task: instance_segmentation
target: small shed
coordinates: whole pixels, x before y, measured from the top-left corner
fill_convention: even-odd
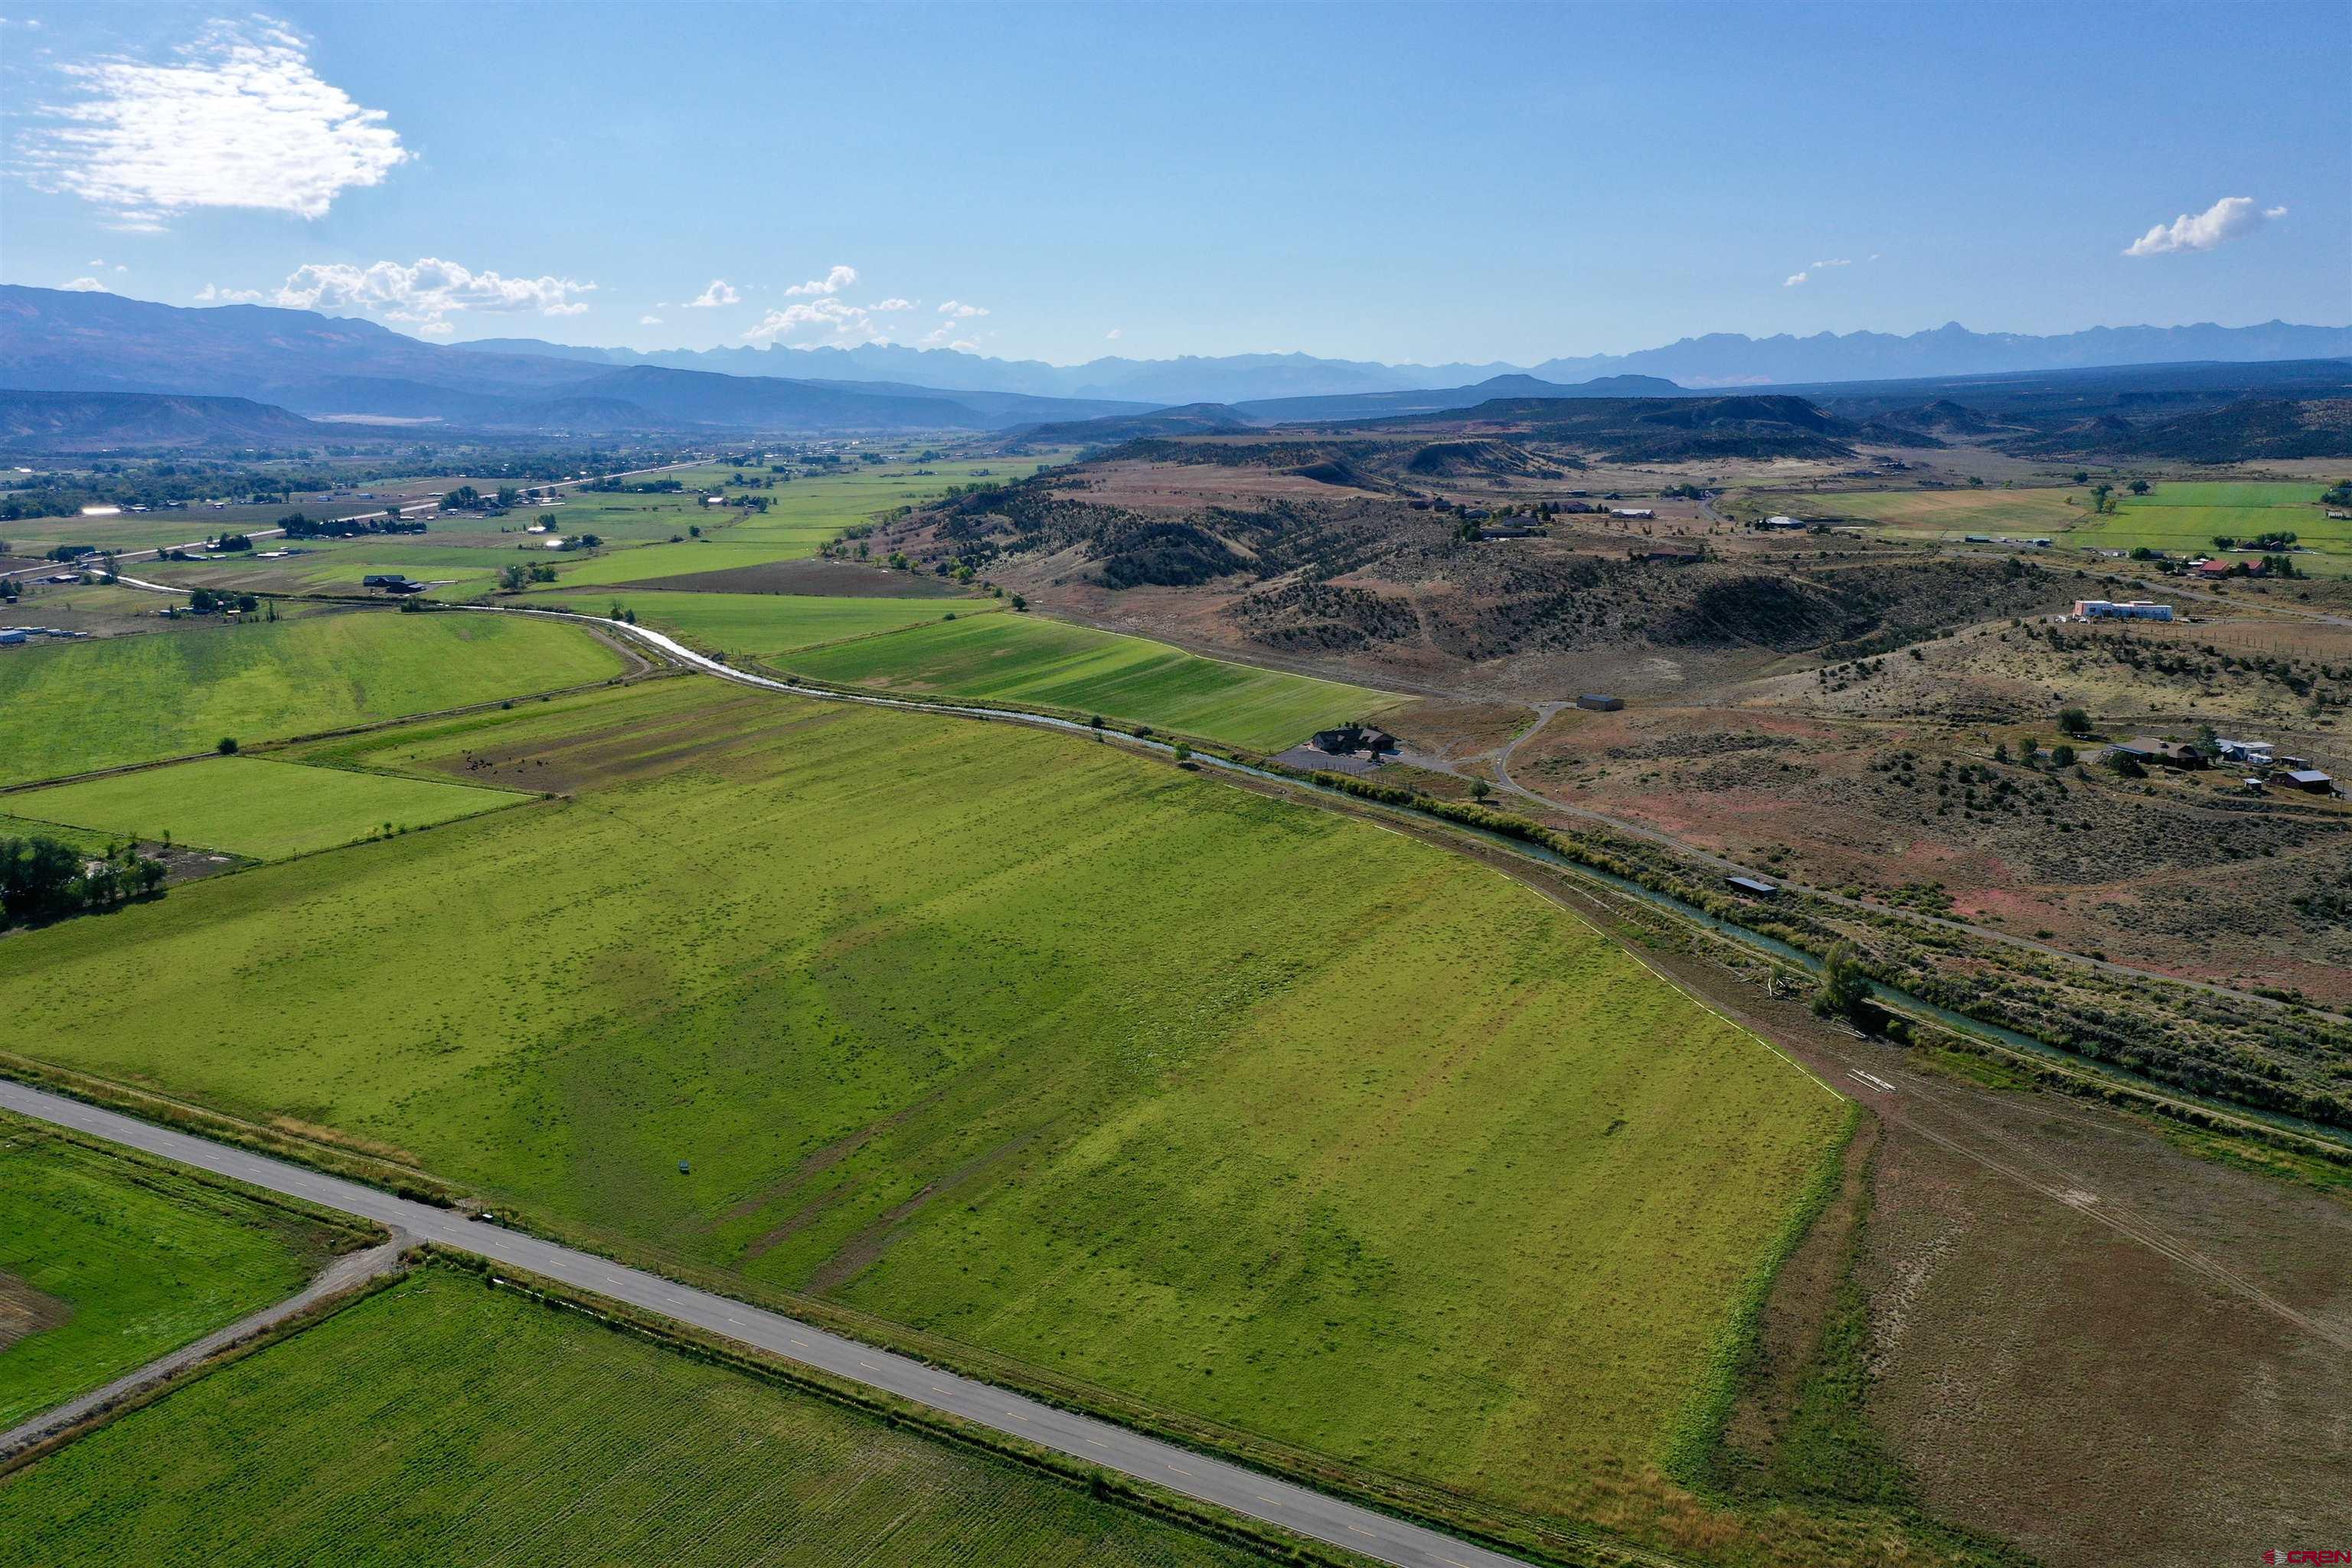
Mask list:
[[[1777,884],[1759,879],[1740,875],[1731,875],[1725,878],[1726,883],[1739,893],[1757,898],[1776,898],[1780,890]]]
[[[2285,787],[2310,793],[2321,794],[2331,793],[2334,782],[2326,773],[2318,770],[2306,768],[2288,771],[2275,776],[2273,782]]]
[[[1614,711],[1622,710],[1625,705],[1622,698],[1605,694],[1587,693],[1580,696],[1577,700],[1577,707],[1582,710],[1595,711]]]

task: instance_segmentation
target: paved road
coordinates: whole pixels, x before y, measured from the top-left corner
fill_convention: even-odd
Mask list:
[[[150,1363],[97,1390],[0,1434],[1,1460],[188,1368],[218,1351],[249,1338],[331,1296],[396,1268],[409,1239],[395,1233],[394,1239],[383,1245],[337,1258],[300,1292],[244,1318],[189,1345]]]
[[[1518,1560],[1318,1492],[948,1373],[750,1305],[688,1287],[596,1256],[462,1217],[457,1214],[9,1081],[0,1080],[0,1108],[383,1224],[409,1237],[546,1277],[1181,1493],[1402,1568],[1515,1568]]]

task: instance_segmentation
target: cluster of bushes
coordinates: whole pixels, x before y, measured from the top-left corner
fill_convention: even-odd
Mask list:
[[[83,911],[114,907],[129,899],[154,895],[168,873],[163,862],[139,855],[134,845],[113,846],[101,859],[87,860],[83,852],[58,840],[36,836],[25,837],[0,837],[0,928],[44,923]]]

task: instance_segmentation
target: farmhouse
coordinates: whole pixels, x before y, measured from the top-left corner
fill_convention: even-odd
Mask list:
[[[1595,711],[1614,711],[1622,710],[1624,706],[1622,699],[1612,695],[1591,693],[1580,695],[1576,705],[1582,710]]]
[[[2115,753],[2130,757],[2138,762],[2185,770],[2201,769],[2207,765],[2207,759],[2194,745],[2155,737],[2142,736],[2118,743],[2110,749]]]
[[[2172,621],[2174,613],[2172,605],[2144,600],[2113,602],[2101,599],[2085,599],[2074,601],[2073,613],[2078,619],[2145,619],[2165,622]]]
[[[2268,765],[2273,760],[2273,742],[2256,741],[2217,738],[2215,745],[2219,754],[2224,760],[2257,765]]]
[[[1391,734],[1356,722],[1333,729],[1317,732],[1309,742],[1315,750],[1335,756],[1349,756],[1360,752],[1378,756],[1397,749],[1398,742]]]

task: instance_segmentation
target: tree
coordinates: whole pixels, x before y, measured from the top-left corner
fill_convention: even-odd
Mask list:
[[[520,592],[525,587],[528,574],[522,563],[509,563],[500,572],[499,584],[502,590],[510,593]]]
[[[2086,471],[2077,470],[2071,477],[2072,482],[2078,486],[2088,484],[2090,476]]]
[[[2134,479],[2128,485],[2129,491],[2136,496],[2144,496],[2149,493],[2152,487],[2149,481],[2143,479]]]
[[[1189,744],[1180,742],[1173,746],[1173,758],[1180,763],[1189,762],[1192,754],[1192,751]]]
[[[232,736],[224,736],[216,743],[216,752],[223,755],[233,755],[238,752],[238,742]]]
[[[1025,612],[1028,607],[1028,603],[1023,595],[1016,593],[1011,596],[1011,607],[1016,612]]]
[[[2113,490],[2113,486],[2105,481],[2102,481],[2093,487],[2092,492],[2095,503],[2095,512],[2104,512],[2108,510]]]
[[[1870,980],[1853,945],[1842,942],[1833,946],[1823,961],[1819,987],[1811,1005],[1816,1014],[1824,1017],[1841,1016],[1856,1019],[1871,993]]]
[[[2059,729],[2067,735],[2079,738],[2092,733],[2092,723],[2084,709],[2070,706],[2061,710],[2057,721]]]
[[[2063,769],[2074,765],[2076,761],[2076,754],[2073,746],[2061,742],[2053,748],[2051,754],[2053,764],[2055,768]]]
[[[2134,756],[2121,751],[2116,751],[2110,753],[2108,761],[2111,767],[2119,776],[2129,779],[2141,779],[2147,776],[2147,770]]]
[[[1491,786],[1483,779],[1475,779],[1471,785],[1470,793],[1475,801],[1483,802],[1492,794]]]

